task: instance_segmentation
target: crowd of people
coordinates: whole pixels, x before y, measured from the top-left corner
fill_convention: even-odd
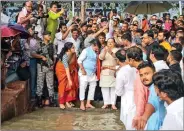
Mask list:
[[[29,38],[23,39],[20,34],[10,38],[2,38],[2,48],[8,49],[8,52],[2,52],[1,67],[6,69],[3,79],[4,89],[9,89],[5,86],[11,82],[19,80],[30,80],[31,98],[37,101],[37,106],[41,108],[44,106],[54,106],[54,102],[55,87],[57,87],[59,108],[63,110],[74,106],[74,101],[80,100],[80,109],[84,111],[88,108],[96,108],[92,103],[96,92],[102,92],[103,102],[104,102],[103,109],[110,108],[117,111],[116,103],[117,97],[121,97],[120,119],[124,124],[127,130],[135,129],[156,130],[162,129],[165,130],[183,130],[183,120],[184,72],[183,70],[184,66],[184,15],[177,16],[171,19],[170,14],[166,14],[163,18],[159,18],[154,14],[149,20],[146,14],[141,22],[136,15],[131,15],[123,18],[117,14],[117,10],[113,9],[105,18],[101,11],[94,15],[90,12],[87,18],[83,21],[77,16],[67,21],[64,8],[58,11],[57,3],[52,2],[48,11],[46,18],[44,14],[44,6],[41,2],[37,4],[36,15],[32,13],[33,2],[26,1],[22,10],[18,15],[16,23],[22,25],[29,33]],[[22,68],[28,69],[27,73],[19,73]],[[87,87],[89,91],[86,93]]]

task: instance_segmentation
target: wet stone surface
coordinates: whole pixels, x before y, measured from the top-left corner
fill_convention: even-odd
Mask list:
[[[17,117],[14,118],[8,121],[3,122],[1,125],[1,129],[4,130],[121,130],[125,129],[123,124],[119,119],[119,111],[113,111],[109,109],[99,109],[101,108],[95,109],[90,109],[86,111],[82,111],[76,108],[73,109],[61,110],[58,108],[54,108],[46,107],[48,108],[41,109],[37,109],[36,111]]]

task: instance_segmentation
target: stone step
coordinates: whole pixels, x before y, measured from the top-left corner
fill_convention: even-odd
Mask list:
[[[80,110],[80,108],[79,107],[75,107],[63,109],[61,109],[58,107],[45,107],[42,109],[56,110],[66,111],[77,112],[111,112],[112,113],[119,112],[119,108],[118,110],[113,110],[110,108],[103,109],[101,108],[95,108],[91,109],[93,108],[88,108],[84,111]],[[39,108],[34,109],[37,110],[39,110]]]
[[[15,81],[17,82],[13,82],[7,85],[8,88],[12,90],[6,90],[6,89],[1,91],[1,122],[11,119],[13,117],[26,113],[29,105],[29,89],[28,82],[24,81]]]
[[[96,107],[96,108],[100,108],[104,105],[103,101],[92,101],[92,105]],[[80,101],[76,101],[73,103],[77,106],[75,107],[80,107]],[[116,104],[117,108],[120,108],[120,102],[117,102]]]

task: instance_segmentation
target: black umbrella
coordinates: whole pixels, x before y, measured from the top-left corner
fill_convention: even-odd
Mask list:
[[[124,12],[127,12],[133,14],[153,14],[162,12],[166,12],[167,11],[171,8],[172,8],[172,6],[169,2],[165,1],[133,1],[129,3],[125,9]]]

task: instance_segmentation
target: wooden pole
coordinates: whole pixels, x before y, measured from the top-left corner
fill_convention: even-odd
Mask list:
[[[182,15],[182,4],[180,0],[179,2],[179,7],[180,15]]]
[[[72,15],[74,18],[75,12],[74,1],[72,1]]]
[[[85,20],[85,1],[81,1],[81,21],[84,22]]]

